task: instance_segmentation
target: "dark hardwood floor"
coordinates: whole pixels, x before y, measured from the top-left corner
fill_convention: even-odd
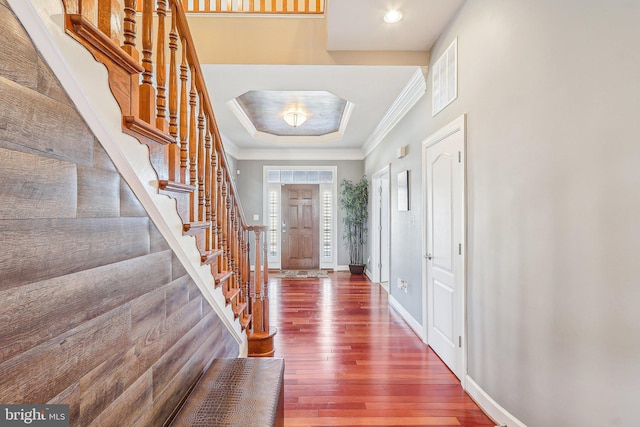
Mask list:
[[[291,279],[269,278],[271,325],[278,328],[275,357],[285,357],[285,426],[495,426],[463,391],[457,379],[446,367],[429,347],[421,341],[388,304],[387,293],[377,284],[373,284],[364,276],[352,276],[348,272],[329,273],[329,279]]]

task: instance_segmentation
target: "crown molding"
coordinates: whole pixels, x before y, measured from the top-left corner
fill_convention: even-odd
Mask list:
[[[362,148],[365,157],[369,155],[385,137],[410,110],[425,93],[427,88],[425,76],[426,74],[426,67],[417,67],[416,71],[405,87],[387,111],[382,119],[374,131],[368,138]]]

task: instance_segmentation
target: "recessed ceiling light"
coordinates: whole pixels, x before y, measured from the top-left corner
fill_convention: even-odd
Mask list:
[[[402,11],[398,10],[389,10],[384,16],[384,21],[391,24],[399,22],[403,18],[403,14]]]

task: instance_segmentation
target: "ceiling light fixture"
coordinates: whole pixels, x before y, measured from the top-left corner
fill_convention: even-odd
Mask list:
[[[283,116],[283,118],[288,125],[295,128],[302,125],[306,121],[307,117],[303,112],[295,110],[297,111],[292,111],[286,112]]]
[[[389,10],[384,16],[384,21],[387,23],[391,24],[399,22],[403,18],[403,14],[402,11],[398,10]]]

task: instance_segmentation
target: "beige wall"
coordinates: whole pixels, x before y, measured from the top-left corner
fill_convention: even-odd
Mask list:
[[[339,51],[327,52],[326,47],[326,21],[325,17],[315,18],[267,17],[236,18],[227,16],[214,17],[191,14],[188,19],[193,38],[198,50],[199,61],[203,64],[284,64],[301,65],[308,64],[329,65],[333,64],[350,65],[427,65],[429,60],[429,52],[399,51],[395,52],[385,51],[358,52],[348,51]]]

